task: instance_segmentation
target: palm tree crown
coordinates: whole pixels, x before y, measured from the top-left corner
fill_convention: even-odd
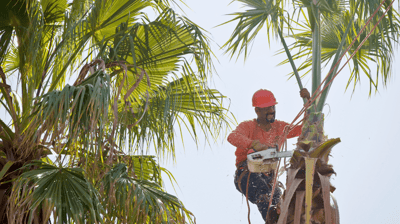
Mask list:
[[[187,18],[178,16],[169,6],[174,3],[166,0],[87,0],[61,1],[57,0],[25,1],[8,1],[1,13],[0,36],[0,53],[2,106],[8,115],[0,120],[0,170],[2,201],[0,216],[2,223],[41,223],[50,220],[59,223],[180,223],[192,222],[192,215],[183,205],[179,199],[165,192],[162,186],[161,172],[171,173],[158,165],[157,159],[175,155],[175,131],[182,132],[185,126],[197,142],[198,127],[210,138],[216,138],[231,121],[223,104],[223,95],[217,90],[208,88],[208,79],[213,69],[208,39],[203,30]],[[157,18],[151,21],[143,11],[150,8],[157,12]],[[151,148],[155,150],[156,156],[147,156]],[[172,128],[178,123],[177,129]]]

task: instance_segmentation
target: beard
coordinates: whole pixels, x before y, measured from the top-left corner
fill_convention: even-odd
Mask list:
[[[275,112],[271,113],[268,113],[266,116],[266,121],[270,123],[273,123],[275,120]],[[269,116],[272,115],[272,118],[270,119],[268,119],[268,115]]]

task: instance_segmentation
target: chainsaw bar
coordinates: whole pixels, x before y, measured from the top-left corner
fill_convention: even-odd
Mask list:
[[[286,157],[292,157],[294,151],[290,151],[278,152],[276,148],[269,148],[269,149],[257,152],[252,153],[247,155],[247,159],[250,161],[262,160],[271,159],[276,159]]]

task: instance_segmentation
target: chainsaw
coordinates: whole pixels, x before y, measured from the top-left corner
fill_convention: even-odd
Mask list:
[[[254,152],[247,155],[248,167],[250,171],[250,172],[259,173],[270,172],[270,171],[275,169],[276,168],[278,159],[285,157],[292,157],[294,151],[286,151],[280,152],[276,149],[279,147],[272,147],[265,150],[261,151]]]
[[[292,157],[294,151],[288,151],[278,152],[276,147],[272,147],[270,148],[262,151],[258,151],[247,155],[248,162],[249,161],[260,160],[277,159],[285,157]]]

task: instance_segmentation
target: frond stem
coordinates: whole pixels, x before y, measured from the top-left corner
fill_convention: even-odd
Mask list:
[[[375,29],[385,15],[389,10],[394,2],[394,0],[391,3],[387,8],[373,28],[363,40],[359,45],[358,47],[349,58],[339,71],[339,72],[336,73],[339,64],[341,60],[353,45],[371,21],[372,19],[380,9],[386,0],[383,0],[379,6],[371,16],[355,38],[354,38],[352,42],[343,53],[339,60],[337,61],[321,84],[325,82],[324,88],[322,89],[321,93],[318,93],[316,97],[322,93],[322,92],[326,92],[325,96],[320,98],[322,98],[323,102],[318,102],[317,112],[318,111],[322,111],[323,106],[326,100],[327,95],[330,87],[333,80],[340,72],[343,68],[353,57],[358,51],[371,34]],[[351,22],[350,22],[348,26],[351,26]],[[346,32],[348,28],[349,30],[349,27],[347,27]],[[313,95],[315,94],[314,92]]]
[[[334,59],[332,63],[332,66],[327,76],[321,96],[319,101],[317,105],[317,111],[322,111],[324,105],[328,95],[330,88],[332,84],[331,81],[333,77],[334,74],[336,74],[339,65],[344,55],[348,51],[349,47],[346,51],[344,51],[343,55],[341,55],[343,47],[346,41],[346,38],[349,31],[353,24],[352,22],[354,19],[356,12],[354,12],[351,19],[350,19],[346,29],[343,35],[342,34],[342,39],[337,51]],[[359,0],[358,2],[357,0],[356,9],[361,1],[362,0]],[[339,59],[340,54],[341,56]]]
[[[313,14],[315,18],[314,27],[314,29],[312,33],[312,93],[318,92],[320,88],[321,78],[321,30],[320,15],[320,11],[318,7],[319,6],[313,5]]]
[[[295,76],[297,81],[298,87],[299,85],[300,90],[304,88],[303,87],[301,79],[299,75],[296,67],[294,63],[293,58],[289,50],[285,40],[282,33],[282,31],[278,26],[278,33],[285,50],[286,53],[289,61],[291,65]],[[303,99],[304,105],[307,101],[304,97]]]
[[[36,95],[36,99],[38,97],[41,91],[42,85],[48,70],[50,59],[49,61],[49,57],[52,46],[54,35],[55,25],[53,25],[52,34],[51,38],[50,39],[50,45],[47,54],[46,58],[46,62],[41,79]]]

